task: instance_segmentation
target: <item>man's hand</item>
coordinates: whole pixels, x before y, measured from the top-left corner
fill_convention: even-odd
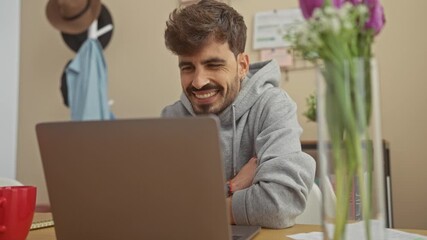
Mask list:
[[[257,158],[253,157],[243,166],[239,172],[230,182],[231,188],[233,192],[247,188],[252,185],[258,163],[257,162]]]

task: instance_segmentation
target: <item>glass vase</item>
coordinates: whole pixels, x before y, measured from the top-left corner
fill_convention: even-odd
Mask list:
[[[347,61],[335,61],[323,62],[317,69],[317,100],[318,140],[318,148],[320,164],[320,183],[322,191],[322,217],[324,240],[385,240],[384,175],[380,112],[378,74],[376,61],[372,59],[355,58]]]

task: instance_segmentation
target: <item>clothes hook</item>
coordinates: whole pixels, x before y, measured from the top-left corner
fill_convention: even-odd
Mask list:
[[[90,26],[89,29],[88,33],[88,37],[91,39],[97,39],[98,35],[97,37],[98,20],[94,20]]]
[[[106,25],[99,29],[98,28],[98,20],[94,20],[92,24],[90,26],[88,32],[88,37],[92,39],[96,39],[103,35],[104,34],[112,30],[113,29],[113,25],[111,24]]]

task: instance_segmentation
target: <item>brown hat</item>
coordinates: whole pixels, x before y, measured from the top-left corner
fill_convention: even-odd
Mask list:
[[[72,34],[78,34],[86,31],[94,20],[97,19],[101,10],[101,5],[100,0],[49,0],[46,9],[46,15],[51,25],[62,32]]]
[[[81,33],[77,34],[72,34],[61,32],[62,37],[68,47],[72,49],[74,52],[78,52],[79,49],[88,38],[88,30],[86,30]],[[98,30],[108,25],[114,25],[112,17],[109,11],[105,5],[106,4],[102,4],[101,11],[98,17]],[[113,29],[103,34],[97,38],[105,50],[106,47],[109,43],[112,37],[112,34],[114,30],[114,27]]]

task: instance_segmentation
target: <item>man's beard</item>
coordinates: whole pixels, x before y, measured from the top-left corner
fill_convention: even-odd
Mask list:
[[[204,86],[200,89],[197,89],[190,85],[186,90],[186,94],[192,105],[193,110],[197,115],[202,114],[219,114],[229,106],[234,101],[238,94],[239,88],[239,82],[237,74],[232,84],[228,85],[227,92],[225,94],[224,88],[216,84],[210,83]],[[195,104],[190,100],[195,98],[193,92],[208,90],[212,90],[210,89],[214,89],[218,91],[217,95],[221,98],[212,104]]]

